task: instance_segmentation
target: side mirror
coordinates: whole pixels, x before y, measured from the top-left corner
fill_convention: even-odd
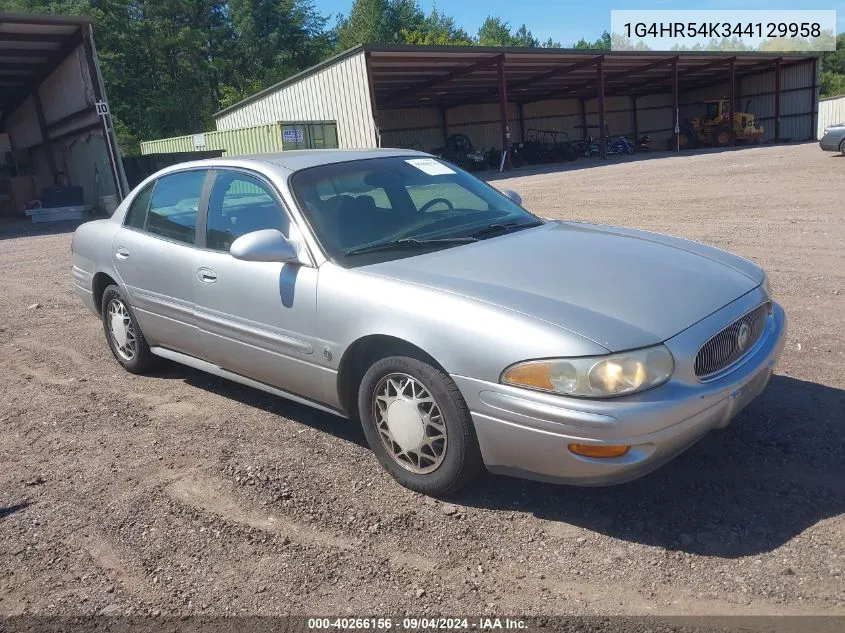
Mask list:
[[[299,244],[295,241],[289,240],[279,231],[275,229],[265,229],[248,233],[236,239],[230,246],[230,253],[234,258],[245,261],[262,262],[274,262],[296,264],[305,263],[299,253]]]
[[[518,205],[522,206],[522,197],[516,192],[512,190],[508,189],[501,192]]]

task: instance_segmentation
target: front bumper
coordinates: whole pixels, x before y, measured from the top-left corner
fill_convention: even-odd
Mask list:
[[[758,288],[666,342],[676,359],[676,370],[671,380],[658,388],[631,396],[602,400],[577,399],[532,391],[460,376],[453,376],[469,405],[486,467],[492,472],[540,480],[586,486],[618,484],[642,476],[672,459],[712,429],[724,427],[752,400],[764,390],[785,343],[786,317],[780,305],[774,303],[765,331],[756,345],[732,371],[710,382],[698,382],[691,365],[698,348],[713,335],[767,299]],[[568,448],[570,443],[628,445],[632,447],[626,455],[616,458],[587,458],[573,454]]]
[[[842,141],[842,136],[825,135],[819,142],[820,148],[824,151],[839,151],[840,145]]]

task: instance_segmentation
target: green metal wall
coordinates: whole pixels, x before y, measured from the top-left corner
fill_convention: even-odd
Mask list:
[[[222,150],[225,156],[237,156],[280,151],[290,149],[319,149],[338,148],[337,129],[335,122],[329,121],[308,121],[304,122],[283,122],[235,129],[216,131],[148,141],[140,142],[142,155],[201,151]],[[288,140],[282,141],[286,130]]]

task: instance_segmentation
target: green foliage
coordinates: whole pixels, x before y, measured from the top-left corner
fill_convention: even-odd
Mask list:
[[[0,0],[5,11],[82,15],[93,18],[95,39],[119,143],[124,154],[137,154],[139,140],[193,133],[213,128],[212,114],[311,66],[333,54],[366,43],[464,46],[468,45],[561,48],[561,43],[551,38],[541,43],[524,24],[513,30],[507,22],[493,15],[485,18],[475,37],[458,27],[452,17],[434,8],[427,14],[416,0],[353,0],[348,15],[338,16],[333,27],[315,7],[314,0]],[[610,49],[610,35],[605,32],[596,42],[578,41],[576,48]]]
[[[574,44],[573,48],[580,49],[603,50],[611,50],[611,35],[608,31],[604,31],[601,36],[601,37],[594,41],[588,41],[582,38]]]
[[[820,78],[820,95],[823,97],[831,97],[845,94],[845,74],[838,73],[830,71],[822,71]]]
[[[820,91],[823,97],[835,96],[845,94],[845,33],[841,33],[836,38],[836,50],[823,52],[820,56],[821,64]]]
[[[509,24],[498,17],[488,16],[482,24],[478,32],[477,43],[481,46],[524,47],[540,47],[540,42],[524,24],[512,33]],[[549,42],[555,43],[549,38]]]

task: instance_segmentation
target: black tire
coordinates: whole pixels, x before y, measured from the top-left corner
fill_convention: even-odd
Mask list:
[[[143,374],[147,373],[159,365],[159,357],[153,355],[145,338],[136,320],[130,304],[117,285],[110,285],[104,291],[101,302],[102,323],[106,340],[114,357],[123,368],[134,374]],[[134,354],[129,358],[120,350],[117,342],[111,331],[111,318],[110,309],[113,302],[118,302],[124,306],[126,311],[126,316],[134,332]]]
[[[696,149],[699,145],[698,138],[694,131],[689,128],[681,128],[678,140],[678,146],[681,151],[688,149]],[[673,147],[674,149],[674,142]]]
[[[411,490],[431,496],[441,496],[453,493],[465,486],[484,472],[484,465],[470,412],[457,386],[446,373],[417,358],[393,356],[382,359],[373,364],[363,377],[358,393],[358,409],[364,432],[371,449],[380,463],[398,483]],[[424,387],[430,394],[439,408],[446,431],[445,447],[441,462],[433,471],[422,474],[414,472],[399,464],[396,458],[389,452],[378,426],[375,409],[376,388],[391,374],[399,374],[411,377]]]
[[[715,147],[725,147],[731,145],[731,128],[728,126],[719,126],[714,131],[712,137],[712,145]]]
[[[842,156],[845,156],[845,140],[843,140],[840,144],[839,149]]]

